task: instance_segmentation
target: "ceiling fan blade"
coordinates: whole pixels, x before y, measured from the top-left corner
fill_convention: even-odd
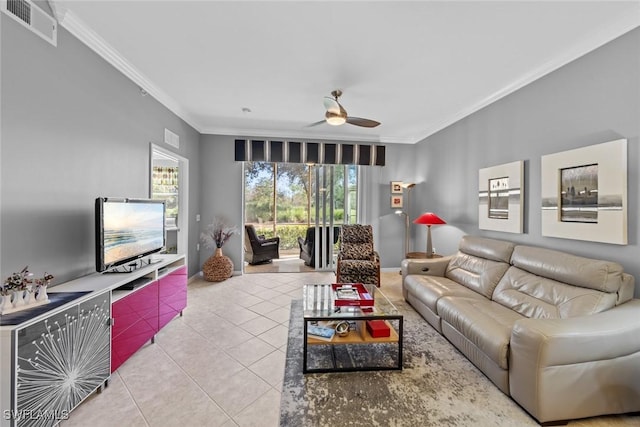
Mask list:
[[[305,126],[306,128],[311,127],[313,127],[321,124],[326,123],[326,120],[323,120],[313,123],[310,124]]]
[[[346,120],[347,123],[358,126],[370,128],[377,127],[381,123],[374,120],[367,119],[363,118],[349,116]]]
[[[339,103],[334,99],[329,97],[324,97],[324,101],[323,99],[324,105],[326,110],[336,114],[340,114],[341,107]]]

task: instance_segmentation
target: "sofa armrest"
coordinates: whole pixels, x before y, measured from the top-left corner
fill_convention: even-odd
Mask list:
[[[447,256],[442,258],[420,259],[404,259],[401,264],[401,270],[403,282],[407,275],[415,274],[422,275],[427,275],[444,277],[447,267],[452,256]]]
[[[592,416],[607,413],[631,412],[640,410],[640,318],[640,300],[633,300],[606,311],[591,315],[565,319],[520,319],[513,326],[510,343],[509,370],[510,393],[515,400],[541,422]],[[575,412],[567,413],[567,408],[571,408]]]

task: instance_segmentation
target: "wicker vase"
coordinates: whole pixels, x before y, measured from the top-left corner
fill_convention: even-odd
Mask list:
[[[209,281],[218,282],[223,281],[232,276],[233,270],[233,261],[222,253],[222,248],[217,248],[213,256],[206,260],[202,268],[205,280]]]

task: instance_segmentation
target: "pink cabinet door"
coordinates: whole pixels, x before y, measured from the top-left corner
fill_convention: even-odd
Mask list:
[[[112,304],[112,315],[114,322],[112,329],[111,373],[115,370],[157,333],[159,329],[158,318],[158,282],[155,281],[117,301]]]
[[[159,284],[159,328],[162,328],[185,308],[187,304],[187,267],[183,266],[175,270],[158,280]]]

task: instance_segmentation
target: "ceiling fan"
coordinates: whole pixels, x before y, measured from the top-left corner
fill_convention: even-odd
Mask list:
[[[362,127],[372,128],[381,124],[374,120],[357,117],[349,116],[346,111],[338,101],[338,98],[342,95],[342,91],[338,89],[331,92],[332,97],[324,97],[324,105],[326,109],[325,119],[314,123],[308,126],[309,127],[318,125],[326,122],[331,125],[336,126],[346,123]]]

